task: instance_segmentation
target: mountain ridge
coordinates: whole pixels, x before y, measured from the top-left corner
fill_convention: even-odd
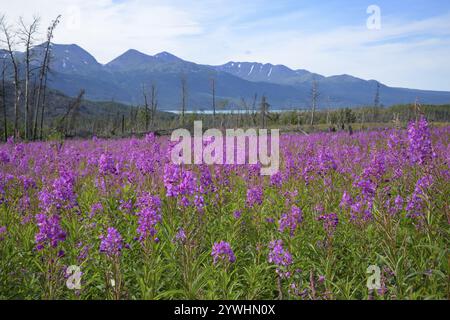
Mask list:
[[[82,87],[86,90],[86,97],[93,100],[112,100],[134,105],[143,103],[142,86],[157,85],[159,105],[166,110],[178,109],[181,104],[181,77],[186,80],[188,88],[188,109],[212,109],[211,82],[215,78],[216,86],[216,97],[219,107],[233,108],[243,104],[243,99],[247,104],[252,103],[255,93],[259,100],[262,95],[266,95],[270,104],[277,109],[308,108],[310,104],[312,83],[315,82],[320,93],[319,108],[330,107],[334,108],[360,106],[373,104],[378,81],[361,79],[347,74],[329,76],[325,76],[303,69],[293,69],[281,64],[230,61],[222,65],[215,66],[199,64],[185,60],[165,51],[152,55],[146,54],[135,49],[130,49],[105,64],[101,64],[87,51],[75,44],[52,44],[51,72],[49,86],[71,96],[75,96]],[[411,103],[418,99],[422,103],[441,104],[450,102],[450,92],[390,87],[380,83],[380,101],[386,106],[403,103]],[[34,56],[42,57],[44,44],[33,47]]]

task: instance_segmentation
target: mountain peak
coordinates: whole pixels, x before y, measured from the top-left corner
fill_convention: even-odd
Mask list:
[[[161,60],[165,62],[170,62],[183,61],[180,58],[166,51],[164,51],[159,53],[155,55],[154,56],[154,57],[161,61]]]
[[[145,54],[135,49],[130,49],[125,52],[105,65],[109,67],[117,70],[134,69],[138,69],[154,60],[152,56]]]
[[[87,51],[81,47],[75,44],[62,44],[50,43],[51,50],[53,59],[50,60],[52,68],[56,71],[68,73],[80,73],[96,70],[101,67],[101,66],[93,56]],[[45,49],[47,45],[47,41],[33,47],[32,50],[38,60],[43,58]]]
[[[135,49],[129,49],[120,56],[150,56],[148,55],[143,53]]]

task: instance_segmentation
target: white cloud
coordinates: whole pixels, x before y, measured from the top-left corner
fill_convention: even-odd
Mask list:
[[[427,89],[450,90],[448,79],[450,65],[447,61],[450,54],[450,14],[444,13],[438,17],[412,21],[392,16],[383,16],[381,30],[367,30],[365,22],[366,11],[361,12],[361,26],[346,26],[344,21],[341,27],[330,29],[322,28],[311,31],[310,24],[314,18],[311,12],[295,10],[282,13],[258,15],[261,5],[259,1],[243,3],[221,0],[186,1],[176,0],[167,1],[121,0],[64,0],[14,1],[0,0],[4,3],[0,6],[10,19],[16,19],[21,15],[29,18],[34,13],[39,13],[45,26],[59,13],[63,14],[63,22],[58,28],[54,39],[55,43],[77,43],[96,57],[99,62],[106,63],[131,47],[151,55],[161,51],[169,51],[187,60],[208,64],[221,64],[231,60],[268,62],[284,64],[292,68],[300,68],[327,75],[347,73],[367,79],[377,79],[389,85]],[[76,23],[77,16],[75,8],[79,8],[80,20]]]
[[[105,63],[130,48],[136,48],[150,53],[160,51],[165,47],[171,47],[178,37],[198,34],[201,30],[200,25],[192,19],[188,13],[176,7],[163,4],[153,1],[134,0],[126,1],[98,0],[94,1],[80,0],[65,0],[57,1],[43,0],[31,2],[21,0],[13,2],[9,2],[6,6],[2,6],[10,20],[21,16],[30,17],[37,12],[42,18],[42,22],[47,24],[59,14],[62,14],[62,21],[55,34],[54,43],[75,43],[83,47],[96,57],[99,62]]]

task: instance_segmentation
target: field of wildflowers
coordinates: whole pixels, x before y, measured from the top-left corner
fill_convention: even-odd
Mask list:
[[[170,142],[168,138],[149,135],[142,139],[105,140],[101,139],[55,142],[16,143],[12,140],[0,146],[0,299],[427,299],[447,299],[449,294],[448,269],[450,174],[450,126],[433,128],[422,118],[403,129],[383,129],[349,134],[344,132],[303,135],[287,134],[280,137],[281,166],[277,175],[261,176],[258,165],[174,166],[169,159]],[[367,288],[368,266],[378,266],[380,271],[380,287]]]

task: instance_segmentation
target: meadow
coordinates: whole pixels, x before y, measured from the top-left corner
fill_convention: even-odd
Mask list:
[[[169,152],[172,145],[167,137],[159,137],[149,134],[143,138],[74,140],[22,143],[10,139],[0,147],[0,299],[449,299],[449,260],[448,256],[450,212],[450,126],[433,127],[424,117],[408,124],[407,129],[394,128],[349,132],[326,132],[309,134],[283,134],[280,138],[281,163],[279,172],[272,176],[261,176],[259,165],[207,165],[176,166],[170,163]],[[380,269],[380,286],[374,289],[367,286],[370,266]]]

